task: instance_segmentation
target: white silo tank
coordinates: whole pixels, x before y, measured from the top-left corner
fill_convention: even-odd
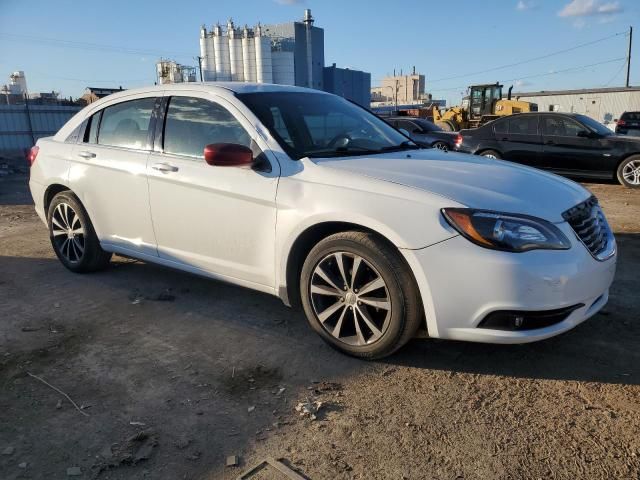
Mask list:
[[[213,34],[213,38],[215,61],[216,81],[231,81],[229,45],[228,37],[222,33],[222,30],[219,25],[215,26]]]
[[[294,52],[286,51],[271,51],[272,63],[273,83],[287,85],[295,85]]]
[[[215,66],[211,64],[211,60],[208,47],[209,37],[205,26],[203,25],[200,31],[200,50],[202,77],[204,81],[210,81],[210,72],[212,69],[215,74]]]
[[[261,34],[261,28],[259,25],[256,30],[255,42],[256,64],[256,81],[259,83],[273,83],[271,49],[271,41],[269,37],[263,36]]]
[[[243,32],[242,44],[243,58],[243,64],[244,82],[256,82],[256,69],[255,46],[253,34],[245,25]]]
[[[206,39],[206,49],[208,60],[208,69],[204,73],[204,81],[216,81],[216,72],[215,53],[214,44],[213,31],[210,31]]]
[[[244,81],[243,53],[242,46],[242,39],[239,33],[235,28],[231,19],[228,24],[229,51],[230,53],[230,65],[231,81]]]

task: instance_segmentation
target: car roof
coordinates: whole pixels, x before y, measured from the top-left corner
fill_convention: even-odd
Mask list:
[[[151,86],[125,90],[109,95],[109,99],[114,99],[123,96],[133,95],[138,93],[182,91],[182,90],[212,92],[230,91],[238,94],[264,92],[301,92],[329,94],[320,90],[296,86],[262,83],[236,82],[186,82]]]

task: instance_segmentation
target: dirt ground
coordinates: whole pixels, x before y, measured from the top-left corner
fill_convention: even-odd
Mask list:
[[[349,358],[330,349],[307,326],[304,317],[268,295],[117,257],[111,269],[92,275],[73,275],[54,258],[45,229],[33,211],[24,176],[0,177],[0,479],[48,479],[205,479],[232,478],[267,457],[280,458],[308,479],[587,479],[640,479],[640,194],[613,184],[587,184],[599,198],[617,235],[619,247],[618,273],[605,310],[572,331],[548,341],[522,346],[498,346],[419,339],[385,361],[369,363]],[[295,410],[299,402],[322,402],[315,421]],[[265,469],[251,479],[287,478]],[[224,467],[228,455],[239,455],[239,467]],[[79,407],[48,386],[41,379],[67,394]]]

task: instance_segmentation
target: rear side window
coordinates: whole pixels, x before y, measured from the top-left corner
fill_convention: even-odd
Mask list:
[[[624,112],[620,118],[621,120],[630,121],[640,121],[640,112]]]
[[[143,99],[135,100],[124,102],[108,107],[102,111],[102,118],[100,122],[97,140],[99,144],[103,145],[129,148],[136,149],[148,149],[148,130],[155,102],[155,98],[145,98]],[[96,116],[92,117],[91,131],[94,127]]]
[[[493,128],[495,133],[500,134],[504,134],[508,133],[509,127],[509,122],[507,121],[497,121],[496,123],[495,121]]]
[[[538,117],[526,115],[527,116],[515,116],[509,119],[509,134],[537,135],[538,131]]]
[[[230,112],[221,106],[207,100],[190,97],[171,97],[166,117],[164,132],[164,152],[198,158],[204,158],[204,147],[209,144],[222,143],[232,143],[251,147],[251,139],[246,131]]]

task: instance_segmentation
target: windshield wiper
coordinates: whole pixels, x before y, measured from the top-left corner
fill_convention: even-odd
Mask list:
[[[380,153],[380,150],[375,149],[371,149],[360,147],[354,147],[345,146],[332,149],[317,150],[309,153],[308,156],[312,158],[315,157],[339,156],[352,155],[359,155]]]
[[[419,149],[423,148],[411,141],[407,140],[398,145],[390,146],[381,148],[378,152],[387,152],[391,151],[408,150]]]

